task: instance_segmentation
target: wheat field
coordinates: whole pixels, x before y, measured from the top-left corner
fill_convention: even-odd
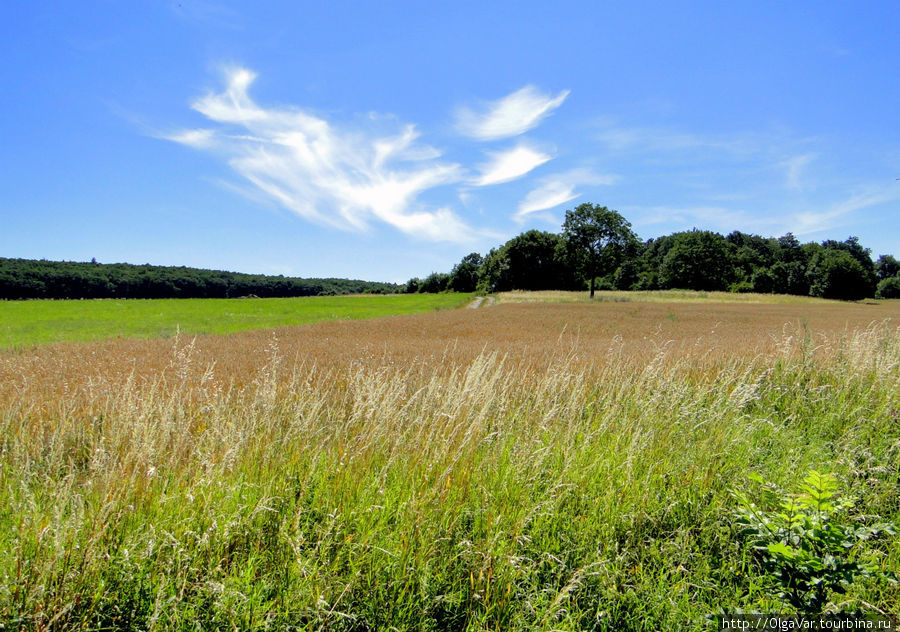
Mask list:
[[[747,549],[735,534],[732,493],[753,472],[787,485],[812,468],[835,473],[857,508],[848,520],[900,519],[900,305],[674,302],[511,303],[496,306],[359,321],[332,322],[228,335],[60,344],[0,352],[0,629],[171,630],[707,630],[705,617],[721,612],[773,606]],[[899,616],[900,588],[875,580],[855,584],[833,604]],[[900,545],[894,537],[853,552],[888,570],[900,568]]]

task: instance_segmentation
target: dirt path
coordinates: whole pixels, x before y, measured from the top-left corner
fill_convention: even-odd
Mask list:
[[[488,307],[493,306],[496,302],[495,297],[491,296],[489,297],[476,297],[467,307],[470,309],[477,309],[483,305],[483,304]]]

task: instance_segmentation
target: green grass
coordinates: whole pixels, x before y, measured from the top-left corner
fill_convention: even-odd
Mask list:
[[[171,299],[147,300],[0,301],[0,348],[19,347],[65,341],[86,341],[117,337],[151,338],[172,336],[178,331],[189,334],[224,334],[246,330],[342,319],[361,319],[460,307],[470,300],[470,294],[412,294],[256,299]]]

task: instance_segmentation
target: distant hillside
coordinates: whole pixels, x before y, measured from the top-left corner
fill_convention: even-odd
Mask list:
[[[0,258],[0,299],[81,299],[104,298],[232,298],[246,296],[269,297],[287,297],[371,293],[384,294],[402,292],[405,286],[396,284],[332,278],[304,278],[250,274],[182,267],[125,264],[121,263],[109,264]]]

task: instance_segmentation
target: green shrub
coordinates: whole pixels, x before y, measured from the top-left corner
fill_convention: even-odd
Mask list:
[[[900,298],[900,276],[889,277],[891,278],[882,279],[878,284],[876,294],[876,298],[882,298],[886,299],[893,298]]]
[[[750,293],[756,291],[755,287],[749,282],[743,281],[732,283],[729,287],[729,291],[732,293]]]
[[[837,496],[838,485],[834,475],[810,471],[797,493],[786,493],[772,484],[767,484],[757,475],[750,478],[760,485],[759,503],[753,501],[744,493],[738,492],[737,523],[742,526],[741,534],[752,546],[764,575],[764,585],[777,599],[804,614],[822,614],[827,605],[830,592],[844,593],[858,578],[879,577],[895,582],[894,577],[860,555],[861,543],[884,534],[895,535],[895,526],[888,523],[858,526],[839,522],[840,516],[854,504]]]
[[[761,293],[774,293],[776,288],[777,280],[776,276],[770,268],[759,268],[753,272],[751,282],[754,292]]]

